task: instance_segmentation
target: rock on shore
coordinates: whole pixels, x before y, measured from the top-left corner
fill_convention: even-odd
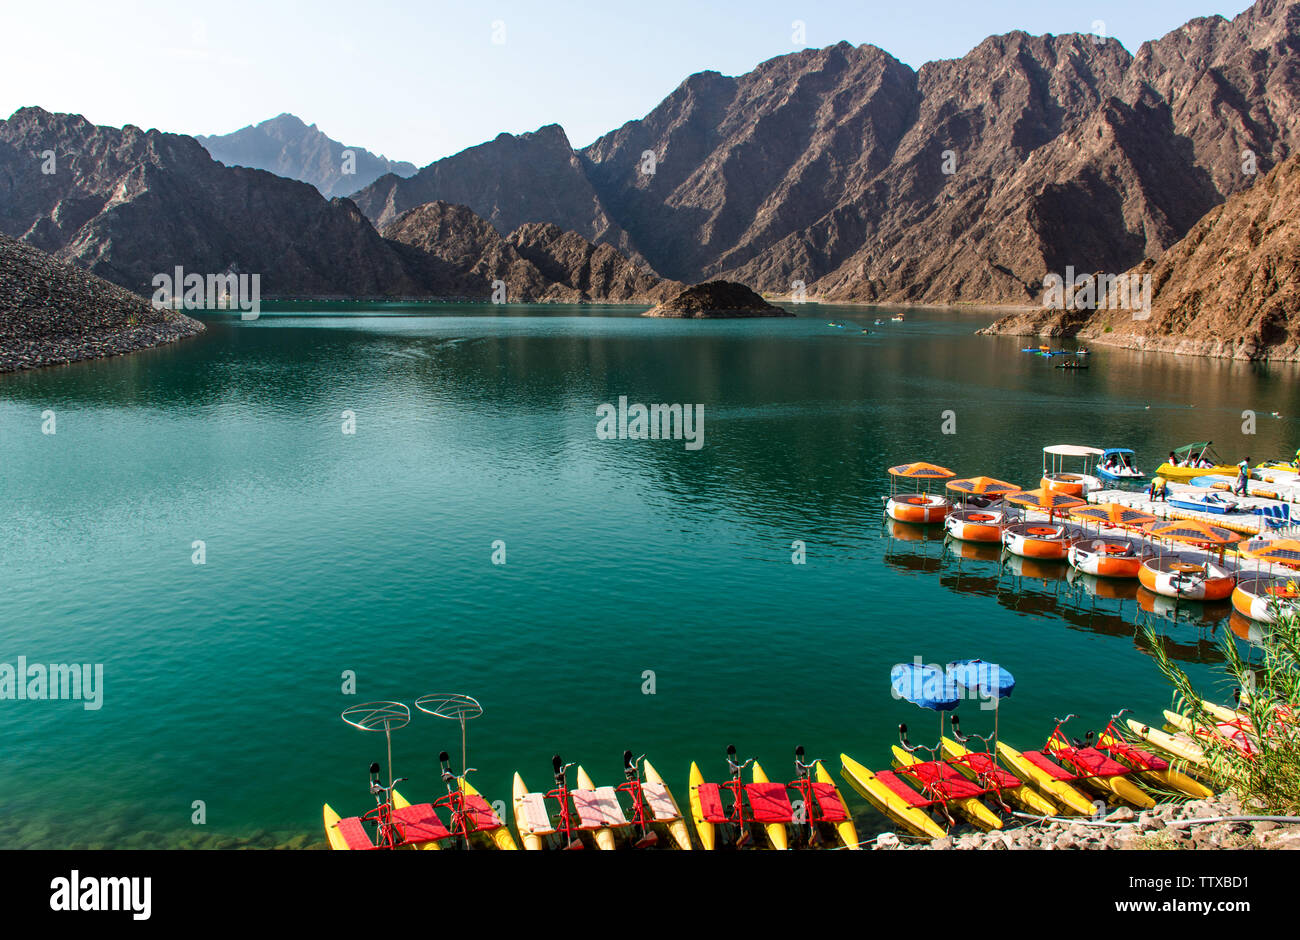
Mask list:
[[[60,262],[44,252],[0,234],[0,373],[116,355],[163,344],[202,332],[202,324],[178,312],[154,309],[149,302],[122,288]]]
[[[769,303],[749,288],[741,284],[725,281],[711,281],[689,287],[670,300],[661,303],[643,314],[648,317],[673,318],[740,318],[763,317],[794,317],[788,311]]]
[[[1213,799],[1161,804],[1150,810],[1138,812],[1127,806],[1115,809],[1098,821],[1074,818],[1025,825],[987,833],[969,829],[929,843],[904,842],[893,832],[880,833],[868,847],[897,850],[1020,850],[1241,849],[1300,849],[1300,826],[1265,821],[1232,821],[1189,824],[1189,821],[1246,815],[1240,802],[1229,793]]]

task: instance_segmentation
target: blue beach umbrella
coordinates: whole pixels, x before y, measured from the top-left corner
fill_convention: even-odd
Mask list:
[[[1013,675],[1003,667],[978,659],[954,661],[947,664],[946,672],[955,684],[971,692],[980,694],[987,698],[992,698],[995,717],[993,738],[996,746],[998,735],[999,704],[1001,699],[1011,695],[1016,683]]]
[[[938,713],[955,709],[960,704],[961,692],[957,685],[945,671],[935,666],[916,663],[896,664],[891,670],[891,689],[895,697],[904,699],[920,707],[934,710]],[[943,718],[939,716],[939,731],[942,738]]]
[[[914,663],[896,664],[891,670],[891,686],[895,695],[921,707],[941,711],[953,710],[960,704],[961,694],[956,682],[950,675],[936,666]]]
[[[995,695],[999,699],[1010,696],[1015,686],[1015,680],[1011,673],[999,665],[978,659],[970,659],[951,662],[947,664],[946,671],[956,684],[972,692],[982,692],[986,695]]]

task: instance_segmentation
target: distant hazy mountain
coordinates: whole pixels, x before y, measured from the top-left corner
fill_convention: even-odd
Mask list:
[[[227,165],[266,170],[280,176],[309,183],[328,198],[349,195],[367,186],[383,175],[392,174],[397,177],[411,176],[417,171],[414,165],[377,156],[361,147],[349,147],[325,135],[314,124],[309,126],[293,115],[285,113],[264,122],[224,135],[195,137],[214,158]],[[345,151],[352,151],[353,163],[345,168]]]

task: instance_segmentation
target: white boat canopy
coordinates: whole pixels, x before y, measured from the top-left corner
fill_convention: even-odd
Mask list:
[[[1078,457],[1100,456],[1105,452],[1099,448],[1075,445],[1051,445],[1043,448],[1044,454]]]

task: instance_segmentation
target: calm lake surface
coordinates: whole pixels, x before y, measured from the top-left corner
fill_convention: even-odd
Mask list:
[[[797,320],[701,322],[639,319],[639,309],[332,305],[266,311],[255,323],[214,316],[205,336],[164,350],[0,378],[0,662],[103,663],[103,708],[91,712],[76,702],[0,702],[0,847],[322,842],[321,805],[365,811],[367,763],[383,759],[383,738],[346,727],[338,713],[352,703],[452,690],[477,696],[486,712],[469,726],[470,763],[487,798],[507,799],[514,770],[538,788],[549,781],[551,754],[582,762],[599,783],[616,783],[623,748],[647,753],[684,803],[690,760],[718,780],[729,742],[785,780],[796,743],[838,772],[841,751],[881,769],[904,720],[916,741],[933,741],[937,718],[889,695],[891,664],[978,657],[1003,663],[1019,681],[1000,713],[1003,735],[1022,748],[1042,744],[1056,716],[1078,712],[1077,735],[1124,707],[1156,720],[1170,697],[1135,633],[1147,619],[1159,625],[1194,678],[1213,688],[1229,608],[1186,605],[1178,619],[1146,595],[1097,598],[1060,568],[1016,573],[986,555],[961,559],[940,540],[892,539],[880,516],[886,466],[917,459],[1036,486],[1046,443],[1134,447],[1147,470],[1175,445],[1211,438],[1228,460],[1294,453],[1300,386],[1295,368],[1211,362],[1097,349],[1088,371],[1064,372],[1019,351],[1026,341],[973,336],[990,315],[914,310],[903,324],[872,325],[882,310],[804,306]],[[596,407],[623,395],[633,402],[703,404],[704,443],[596,439]],[[460,749],[456,725],[420,714],[394,737],[394,763],[410,799],[440,794],[435,754]],[[965,708],[964,730],[988,731],[988,714]],[[870,836],[884,823],[850,792]],[[1241,434],[1244,409],[1259,414],[1255,436]],[[792,541],[806,542],[807,564],[791,564]],[[205,801],[207,825],[191,825],[195,800]],[[506,542],[506,565],[492,564],[493,541]],[[194,540],[206,542],[206,565],[192,563]],[[44,411],[56,414],[57,434],[42,434]],[[356,434],[342,434],[343,411],[355,413]],[[341,692],[347,670],[356,672],[356,695]],[[958,433],[941,433],[949,409]]]

